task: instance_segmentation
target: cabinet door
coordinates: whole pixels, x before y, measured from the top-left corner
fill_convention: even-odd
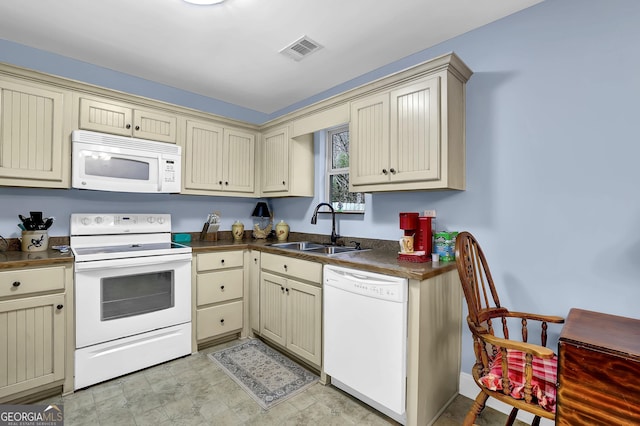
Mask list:
[[[390,173],[389,116],[389,93],[384,93],[371,96],[351,104],[350,141],[350,169],[349,174],[350,184],[354,186],[389,182]]]
[[[187,135],[184,153],[185,160],[184,181],[184,189],[222,190],[223,186],[223,128],[209,123],[191,121],[187,121]]]
[[[163,142],[176,143],[177,127],[177,116],[149,110],[138,109],[131,105],[114,101],[85,98],[80,98],[80,109],[79,124],[81,129],[90,130],[125,136],[129,136]]]
[[[81,129],[103,132],[126,136],[132,136],[132,126],[133,112],[132,108],[121,104],[113,103],[91,99],[80,98],[80,109],[79,124]]]
[[[261,277],[260,296],[260,332],[262,336],[284,346],[286,341],[286,328],[285,303],[286,299],[284,295],[286,283],[286,279],[262,271]]]
[[[401,182],[435,180],[440,179],[440,116],[439,77],[434,77],[391,92],[391,120],[390,178],[390,182]]]
[[[254,250],[250,251],[249,278],[249,307],[250,325],[252,330],[260,331],[260,276],[261,252]]]
[[[262,155],[263,162],[262,167],[263,178],[262,179],[262,192],[268,193],[271,192],[285,192],[289,190],[289,151],[290,143],[288,126],[283,128],[266,133],[263,138]]]
[[[67,137],[64,133],[65,123],[70,123],[70,114],[64,112],[71,109],[71,96],[68,92],[53,90],[43,85],[22,84],[19,80],[0,77],[0,184],[16,186],[43,187],[69,187],[69,170],[70,152]]]
[[[171,143],[176,143],[177,135],[177,116],[152,111],[137,109],[133,109],[133,136],[139,138]]]
[[[228,191],[253,193],[255,189],[255,135],[235,129],[224,129],[223,164],[224,190]]]
[[[322,296],[320,287],[303,283],[289,279],[286,284],[285,292],[286,296],[287,336],[286,347],[293,353],[319,366],[321,365],[321,328]]]
[[[64,379],[65,341],[65,319],[64,294],[25,298],[0,303],[0,401],[10,395]]]

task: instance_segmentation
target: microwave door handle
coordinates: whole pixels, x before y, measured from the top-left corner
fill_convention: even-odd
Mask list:
[[[157,188],[158,192],[162,191],[164,171],[164,159],[162,155],[159,156],[158,167],[158,174],[157,183],[158,181]]]

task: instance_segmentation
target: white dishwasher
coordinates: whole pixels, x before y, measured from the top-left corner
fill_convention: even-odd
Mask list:
[[[323,276],[323,321],[324,343],[323,358],[325,372],[330,375],[332,384],[373,407],[402,424],[406,424],[406,387],[407,305],[408,283],[406,279],[335,266],[325,265]]]

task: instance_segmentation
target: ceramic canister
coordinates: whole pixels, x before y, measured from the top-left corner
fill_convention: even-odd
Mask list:
[[[236,221],[232,226],[232,232],[234,240],[239,241],[243,240],[244,234],[244,225],[241,221]]]
[[[289,233],[289,229],[290,229],[288,224],[282,220],[276,225],[276,234],[278,241],[286,241],[288,237]]]
[[[23,252],[36,252],[43,251],[47,250],[48,246],[49,238],[47,230],[34,230],[32,231],[23,231],[21,241],[21,248]]]

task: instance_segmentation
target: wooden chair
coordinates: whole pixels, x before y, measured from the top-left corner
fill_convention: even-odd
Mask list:
[[[564,323],[564,318],[556,316],[548,316],[511,311],[501,306],[495,286],[484,254],[475,238],[468,232],[461,232],[456,239],[456,263],[468,308],[467,322],[473,338],[475,357],[475,363],[472,370],[473,379],[481,389],[465,419],[463,425],[468,426],[473,425],[477,417],[484,408],[488,398],[492,397],[513,407],[505,425],[512,425],[520,408],[535,415],[532,425],[538,426],[541,418],[555,419],[555,413],[547,410],[537,403],[541,400],[547,400],[544,393],[539,400],[535,392],[541,388],[538,372],[545,365],[547,377],[552,381],[543,383],[555,393],[557,359],[552,349],[546,348],[547,334],[547,323]],[[527,343],[530,320],[541,329],[540,345]],[[510,339],[509,328],[510,323],[521,330],[521,341]],[[493,319],[502,330],[502,338],[494,334]],[[492,377],[496,386],[486,386]],[[523,399],[514,398],[511,393],[515,393]],[[551,404],[555,406],[555,396]],[[520,391],[514,392],[514,387]]]

